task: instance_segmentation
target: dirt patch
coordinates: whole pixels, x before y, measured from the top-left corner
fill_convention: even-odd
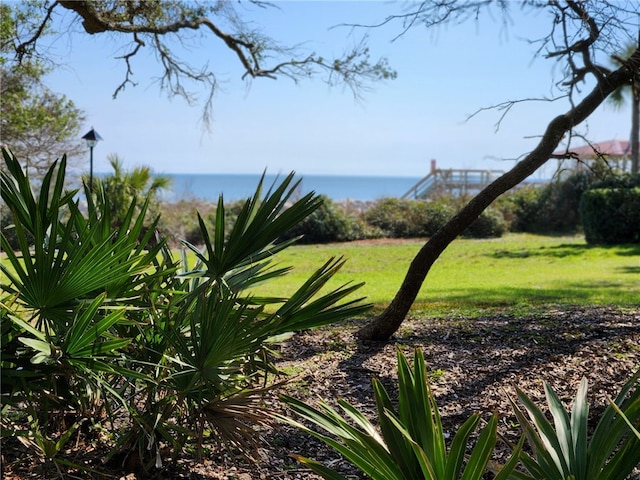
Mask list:
[[[592,419],[597,418],[604,408],[608,397],[615,397],[622,384],[640,367],[640,311],[603,308],[555,309],[539,315],[515,316],[508,314],[472,319],[462,317],[424,320],[408,319],[392,342],[359,344],[353,336],[359,325],[355,323],[298,334],[280,348],[279,367],[290,373],[290,382],[275,393],[285,393],[314,403],[319,397],[332,402],[342,397],[375,419],[371,377],[379,378],[388,390],[395,393],[396,379],[396,348],[410,355],[415,347],[423,350],[445,427],[451,433],[473,412],[481,413],[486,420],[493,411],[500,415],[500,433],[509,440],[516,440],[520,436],[506,395],[514,397],[516,385],[544,406],[543,381],[548,381],[564,402],[570,402],[582,377],[588,377]],[[200,464],[187,457],[157,473],[152,478],[253,480],[262,479],[314,479],[319,478],[301,467],[290,455],[299,454],[319,460],[355,478],[363,478],[334,452],[316,440],[288,426],[276,424],[261,432],[265,441],[255,463],[233,460],[223,453],[213,452]],[[55,471],[44,470],[18,445],[6,443],[3,447],[4,478],[55,478]],[[66,478],[110,478],[141,479],[141,475],[112,472],[111,477],[75,473]],[[283,412],[283,407],[275,395],[268,400],[274,411]],[[503,445],[497,450],[496,459],[505,458],[509,450]],[[84,453],[76,450],[65,454],[76,459]],[[83,452],[96,458],[100,452]]]

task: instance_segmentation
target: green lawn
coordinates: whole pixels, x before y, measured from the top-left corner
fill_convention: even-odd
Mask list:
[[[432,268],[414,305],[414,312],[425,309],[430,313],[463,311],[467,313],[484,309],[540,307],[557,304],[637,306],[640,302],[640,245],[631,245],[604,247],[587,245],[582,237],[550,237],[521,234],[510,234],[500,239],[482,240],[459,239],[452,243]],[[343,256],[348,262],[329,286],[333,287],[350,281],[366,283],[357,293],[380,308],[385,306],[395,294],[401,283],[409,264],[424,242],[417,240],[405,244],[381,245],[333,244],[329,245],[304,245],[292,247],[276,256],[279,266],[294,266],[293,271],[283,279],[272,281],[256,290],[256,294],[282,296],[292,293],[308,278],[309,274],[332,256]]]
[[[623,306],[638,305],[640,298],[640,245],[604,247],[588,246],[582,237],[548,237],[520,234],[510,234],[500,239],[482,240],[460,239],[451,244],[432,268],[414,306],[415,311],[426,307],[431,310],[469,308],[522,307],[561,304],[593,305],[612,304]],[[331,256],[344,256],[348,262],[335,280],[334,286],[348,281],[367,282],[359,293],[377,306],[384,306],[395,294],[411,261],[423,243],[416,241],[408,244],[394,245],[366,245],[344,244],[297,246],[279,254],[279,264],[294,266],[294,271],[285,278],[260,288],[259,293],[278,295],[289,293],[302,283],[310,272]]]

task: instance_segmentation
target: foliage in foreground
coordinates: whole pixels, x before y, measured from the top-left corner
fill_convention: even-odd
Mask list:
[[[472,449],[471,440],[481,422],[479,414],[473,414],[457,431],[447,447],[445,434],[436,402],[427,380],[427,371],[422,351],[417,348],[414,353],[414,369],[410,367],[405,356],[398,350],[398,408],[394,406],[389,395],[379,380],[373,379],[380,431],[358,410],[343,400],[337,401],[346,418],[324,401],[316,408],[288,396],[283,396],[283,400],[299,415],[327,432],[332,436],[325,435],[287,418],[283,419],[323,441],[340,453],[355,466],[374,480],[428,479],[433,480],[480,480],[485,472],[496,444],[498,417],[494,414],[484,428],[479,432]],[[326,479],[342,480],[346,478],[330,468],[304,457],[297,457],[301,462]],[[508,478],[517,463],[519,448],[494,479],[501,480]]]
[[[638,380],[639,371],[624,385],[615,402],[611,402],[600,418],[593,432],[589,436],[587,392],[587,380],[583,378],[574,399],[571,414],[566,410],[556,394],[548,384],[544,385],[549,410],[553,418],[553,426],[547,419],[542,411],[526,394],[518,389],[518,397],[529,417],[529,420],[514,401],[512,405],[534,454],[521,453],[521,461],[528,474],[514,475],[519,480],[623,480],[631,474],[634,468],[640,464],[640,436],[633,435],[630,427],[640,422],[640,384]]]
[[[530,419],[515,402],[511,402],[524,434],[504,466],[490,461],[496,444],[498,419],[495,413],[478,434],[473,435],[481,420],[476,413],[461,425],[447,446],[437,405],[427,379],[427,372],[422,351],[415,348],[413,370],[404,355],[398,351],[398,408],[394,406],[387,392],[377,379],[372,379],[378,413],[378,428],[353,406],[343,400],[337,400],[344,416],[322,400],[317,408],[288,396],[281,397],[300,417],[329,434],[322,433],[287,417],[278,417],[321,440],[341,454],[356,467],[374,480],[422,480],[479,480],[489,470],[497,480],[625,480],[640,463],[640,385],[638,372],[625,384],[617,397],[604,411],[592,433],[588,429],[587,381],[583,378],[569,414],[551,388],[545,383],[545,390],[554,425],[549,422],[542,411],[526,394],[518,389],[518,397]],[[327,480],[346,480],[340,473],[311,459],[298,455],[297,459]],[[530,453],[523,449],[525,439],[531,448]]]
[[[288,298],[253,298],[248,292],[254,285],[286,275],[290,269],[274,266],[272,258],[297,240],[275,243],[281,234],[315,211],[320,201],[312,194],[286,205],[296,186],[291,175],[262,196],[262,182],[253,197],[247,200],[229,228],[223,202],[219,202],[213,227],[198,217],[204,249],[185,244],[198,258],[194,267],[173,258],[163,241],[151,241],[158,219],[145,229],[148,201],[140,205],[134,198],[114,231],[109,203],[85,186],[86,214],[82,211],[75,192],[64,191],[66,157],[50,168],[37,195],[15,157],[3,148],[6,171],[1,175],[2,199],[11,211],[19,250],[13,251],[3,231],[0,240],[9,262],[0,265],[9,282],[3,285],[0,312],[2,386],[2,435],[16,437],[60,469],[70,463],[57,456],[72,434],[81,426],[89,442],[91,433],[108,432],[112,459],[139,471],[161,466],[171,454],[175,459],[186,447],[200,456],[205,442],[227,446],[233,451],[248,452],[259,439],[252,427],[268,420],[261,403],[266,375],[274,369],[269,345],[291,332],[320,326],[362,313],[368,308],[357,300],[344,300],[360,286],[348,285],[320,292],[345,261],[339,257],[327,260]]]

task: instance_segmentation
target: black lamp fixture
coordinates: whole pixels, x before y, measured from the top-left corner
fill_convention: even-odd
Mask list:
[[[93,189],[93,149],[100,140],[103,140],[101,136],[95,131],[92,126],[91,130],[82,137],[86,142],[90,150],[90,176],[89,181],[90,193]]]

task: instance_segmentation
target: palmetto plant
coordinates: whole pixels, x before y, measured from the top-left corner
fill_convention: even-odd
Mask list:
[[[279,417],[327,443],[355,466],[374,480],[406,480],[410,479],[449,480],[480,480],[485,472],[496,443],[497,415],[493,416],[478,434],[475,443],[471,449],[471,436],[482,422],[478,414],[474,414],[457,430],[447,449],[445,434],[436,402],[427,380],[427,371],[421,349],[416,349],[414,355],[414,368],[412,369],[404,355],[398,351],[398,407],[394,406],[387,392],[379,381],[374,378],[373,383],[378,412],[379,430],[358,410],[342,399],[338,403],[346,418],[324,401],[316,408],[288,396],[281,397],[298,415],[331,434],[326,435],[288,418]],[[307,458],[297,457],[301,462],[326,479],[342,480],[346,478],[333,469]],[[517,464],[519,449],[493,478],[502,480],[507,478]]]
[[[133,288],[142,282],[158,250],[145,250],[131,237],[107,232],[104,222],[109,220],[92,212],[85,219],[73,199],[75,192],[64,192],[65,158],[55,163],[43,179],[38,197],[33,191],[17,160],[8,151],[2,150],[7,171],[1,172],[2,198],[14,215],[14,226],[20,249],[16,253],[11,249],[4,235],[0,237],[10,265],[0,264],[3,273],[9,282],[3,283],[2,314],[3,330],[6,334],[2,347],[3,361],[2,391],[3,395],[15,395],[15,401],[27,399],[39,404],[40,424],[55,427],[58,423],[47,418],[53,411],[64,412],[72,408],[82,415],[88,414],[96,406],[94,400],[103,398],[106,376],[123,373],[122,363],[111,361],[132,340],[115,335],[113,326],[124,320],[124,310],[107,310],[103,306],[118,304],[107,296],[116,292],[107,287],[114,285],[128,285],[125,289],[120,288],[117,294],[134,295]],[[125,225],[134,234],[140,231],[139,223]]]
[[[246,201],[230,231],[226,231],[226,214],[223,201],[219,201],[215,224],[212,229],[199,217],[204,243],[203,249],[185,244],[196,255],[197,263],[190,268],[184,255],[179,273],[163,288],[179,293],[154,312],[150,327],[140,335],[152,356],[146,363],[157,362],[153,383],[133,395],[146,400],[133,413],[136,425],[122,442],[137,446],[140,457],[150,450],[159,449],[162,442],[171,444],[177,452],[189,441],[194,441],[198,453],[206,437],[218,438],[234,448],[247,452],[259,439],[249,426],[269,419],[260,405],[266,373],[273,370],[268,353],[272,340],[286,333],[311,328],[363,313],[369,307],[360,303],[360,299],[345,299],[361,285],[346,285],[322,294],[318,293],[345,262],[341,259],[329,259],[292,296],[285,298],[257,298],[251,294],[251,288],[262,282],[287,274],[289,269],[272,266],[274,256],[294,241],[278,242],[280,235],[318,206],[317,196],[309,195],[284,208],[297,185],[290,186],[294,176],[290,175],[262,198],[261,182],[254,196]],[[182,419],[177,426],[174,418]]]
[[[2,198],[12,213],[20,249],[14,253],[3,233],[0,237],[9,262],[0,266],[7,279],[0,307],[2,346],[2,402],[5,409],[30,405],[36,424],[63,431],[66,419],[97,421],[103,415],[129,423],[122,433],[114,432],[114,452],[145,469],[161,465],[167,450],[176,456],[188,444],[200,449],[207,439],[246,451],[255,437],[251,427],[267,420],[261,401],[267,374],[274,367],[269,355],[271,344],[284,334],[334,322],[363,313],[369,307],[351,295],[360,285],[343,285],[330,291],[326,284],[345,262],[341,259],[328,259],[292,296],[280,298],[257,298],[250,293],[257,284],[287,274],[290,268],[274,266],[274,256],[296,240],[279,242],[280,236],[320,205],[317,196],[310,194],[293,203],[289,201],[297,186],[291,174],[262,195],[262,181],[253,197],[247,200],[230,229],[221,197],[213,226],[199,218],[204,248],[186,244],[196,255],[196,266],[187,265],[186,254],[179,262],[162,242],[151,241],[157,220],[145,223],[148,202],[132,200],[114,231],[110,207],[99,189],[92,195],[85,186],[86,212],[79,207],[75,192],[64,191],[65,158],[53,165],[36,195],[14,156],[3,148]]]
[[[97,193],[95,201],[104,203],[110,214],[111,225],[115,228],[119,228],[132,203],[136,204],[135,211],[136,217],[145,201],[155,207],[156,199],[161,191],[169,187],[171,183],[170,178],[162,175],[154,175],[151,169],[146,166],[139,166],[129,170],[125,169],[121,159],[116,155],[109,155],[108,159],[113,171],[109,175],[102,177],[97,181],[94,179],[93,191]],[[86,183],[90,180],[85,178]]]
[[[532,454],[522,453],[521,461],[527,473],[514,472],[513,478],[520,480],[530,479],[543,480],[622,480],[627,478],[640,463],[640,435],[634,435],[640,422],[640,385],[638,372],[626,383],[617,397],[604,411],[590,436],[588,426],[587,379],[582,380],[574,399],[571,414],[567,411],[549,384],[544,385],[549,410],[553,418],[553,426],[541,410],[526,394],[518,389],[518,397],[526,413],[512,400],[512,404],[532,449]]]

